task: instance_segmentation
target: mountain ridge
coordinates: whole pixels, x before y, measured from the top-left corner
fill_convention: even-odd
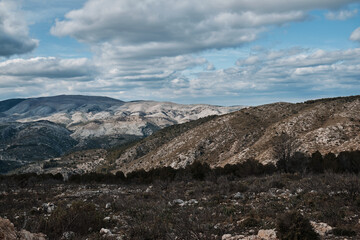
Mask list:
[[[301,103],[276,103],[252,107],[248,107],[238,111],[217,117],[182,134],[153,150],[144,156],[133,158],[132,162],[127,162],[128,156],[126,151],[115,161],[114,172],[119,170],[125,173],[141,169],[147,170],[162,166],[170,166],[176,168],[183,167],[196,161],[206,162],[213,167],[238,163],[252,158],[262,163],[276,162],[275,152],[276,146],[283,143],[279,142],[282,134],[287,135],[287,141],[291,142],[291,153],[298,151],[308,155],[316,151],[323,153],[360,150],[360,96],[351,96],[339,98],[312,100]]]

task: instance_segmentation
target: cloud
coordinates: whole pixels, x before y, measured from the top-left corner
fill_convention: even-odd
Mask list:
[[[37,58],[23,59],[14,59],[0,62],[0,76],[5,77],[20,77],[25,80],[30,79],[44,78],[53,79],[61,79],[65,80],[67,79],[86,80],[90,79],[91,75],[94,74],[94,68],[89,60],[85,58],[73,59],[60,59],[52,57],[35,57]]]
[[[171,57],[146,61],[147,66],[131,66],[132,62],[120,69],[116,69],[116,65],[110,66],[109,69],[103,69],[86,59],[67,59],[46,58],[23,60],[10,60],[0,64],[0,94],[3,98],[11,91],[13,97],[55,95],[65,93],[74,94],[105,95],[125,100],[144,99],[182,101],[194,102],[199,98],[218,103],[224,99],[233,99],[229,103],[236,104],[236,100],[242,99],[253,104],[267,96],[271,96],[270,102],[277,96],[284,101],[284,96],[298,99],[313,93],[314,98],[324,95],[332,91],[336,95],[351,91],[356,92],[360,91],[360,84],[359,80],[360,72],[360,48],[332,51],[317,49],[291,48],[273,51],[264,49],[250,52],[247,57],[240,58],[235,65],[229,68],[208,71],[206,66],[211,65],[205,59],[188,56]],[[93,76],[87,75],[87,71],[76,70],[83,69],[97,69]],[[199,70],[188,73],[188,69],[195,66],[204,66]],[[49,69],[48,74],[41,74],[43,69]],[[57,72],[67,72],[62,76],[55,74]]]
[[[274,26],[281,26],[288,23],[309,20],[309,11],[315,9],[329,9],[334,10],[345,6],[355,0],[298,0],[290,1],[282,0],[266,1],[232,0],[228,1],[218,0],[210,0],[205,3],[198,1],[182,0],[137,1],[127,0],[89,0],[79,9],[68,12],[63,19],[57,19],[51,30],[52,34],[59,37],[70,36],[81,42],[89,44],[94,54],[94,62],[100,71],[99,77],[104,85],[103,89],[111,91],[111,86],[122,92],[130,91],[150,89],[154,96],[165,96],[179,94],[186,89],[191,93],[194,89],[195,68],[200,66],[209,73],[223,71],[220,69],[215,72],[215,67],[205,59],[194,55],[205,50],[239,47],[254,41]],[[250,66],[261,60],[255,56],[243,62]],[[161,89],[167,89],[160,94]],[[207,81],[203,79],[205,86]]]
[[[355,41],[359,41],[360,43],[360,27],[359,27],[353,31],[350,37],[350,40]]]
[[[277,92],[298,94],[301,89],[301,93],[308,93],[314,91],[325,91],[329,89],[337,90],[342,89],[360,89],[360,84],[359,80],[360,72],[360,48],[335,51],[313,50],[295,48],[276,51],[263,51],[252,53],[246,58],[239,59],[234,67],[226,69],[222,69],[212,72],[200,72],[197,77],[189,80],[189,84],[190,88],[185,90],[195,94],[207,94],[210,96],[215,96],[220,93],[231,96],[248,96],[252,94],[276,94]]]
[[[39,57],[27,59],[13,59],[0,62],[0,95],[5,96],[9,91],[20,94],[17,96],[37,96],[42,95],[46,92],[47,95],[54,95],[64,93],[78,93],[96,95],[102,93],[109,96],[125,91],[129,93],[133,91],[138,92],[141,88],[143,92],[143,97],[138,96],[139,99],[143,99],[146,95],[155,94],[158,89],[163,89],[171,86],[171,88],[179,88],[188,87],[188,79],[181,73],[197,66],[207,66],[209,63],[203,58],[197,58],[187,55],[173,57],[165,57],[143,61],[141,66],[137,65],[138,61],[123,62],[120,66],[115,58],[113,63],[109,59],[106,63],[93,61],[85,58],[69,59],[61,59],[53,57]]]
[[[33,95],[64,93],[101,94],[123,99],[192,99],[197,97],[246,96],[260,94],[272,94],[279,91],[290,92],[300,88],[310,91],[314,89],[331,88],[332,85],[341,88],[359,86],[355,81],[359,76],[358,49],[331,51],[295,48],[272,51],[263,49],[253,50],[248,57],[239,59],[234,66],[224,69],[220,68],[201,56],[202,51],[215,49],[236,48],[252,42],[274,27],[311,19],[308,12],[317,9],[327,9],[335,13],[340,13],[342,9],[356,0],[275,0],[271,1],[263,0],[254,1],[246,0],[210,0],[205,2],[185,0],[132,1],[128,0],[89,0],[80,9],[69,11],[62,19],[57,19],[51,29],[51,34],[60,37],[69,36],[89,45],[94,55],[91,59],[75,59],[41,58],[9,60],[0,64],[0,95],[5,94],[11,87],[21,95],[26,96],[29,92]]]
[[[253,41],[269,26],[282,24],[295,21],[302,21],[308,17],[304,10],[309,6],[301,3],[301,8],[287,4],[286,1],[277,1],[282,4],[267,4],[265,0],[263,4],[255,4],[251,1],[229,1],[211,0],[206,3],[190,1],[161,0],[156,2],[150,1],[138,1],[124,0],[120,1],[112,0],[90,0],[80,9],[72,11],[66,14],[64,20],[57,20],[50,32],[55,36],[71,36],[82,42],[91,43],[94,47],[101,46],[98,50],[107,49],[109,45],[113,46],[122,58],[142,58],[183,55],[208,49],[234,47]]]
[[[333,12],[329,12],[325,14],[325,17],[329,20],[346,20],[355,16],[356,14],[357,16],[358,10],[356,9],[352,10],[344,10]]]
[[[24,20],[23,15],[19,9],[15,1],[6,0],[2,0],[0,3],[0,56],[8,57],[12,55],[18,54],[22,54],[30,52],[38,46],[38,40],[30,38],[26,21]]]
[[[82,87],[86,93],[94,94],[98,91],[107,95],[123,99],[183,99],[195,99],[199,97],[213,99],[231,98],[236,99],[242,98],[255,99],[262,95],[280,96],[280,94],[287,94],[294,97],[300,97],[304,93],[309,94],[315,92],[314,96],[332,91],[340,93],[342,89],[356,91],[360,90],[359,78],[360,74],[360,48],[332,51],[296,48],[273,51],[262,50],[250,53],[248,57],[239,59],[235,65],[229,68],[209,71],[205,69],[188,75],[181,71],[175,71],[155,76],[156,71],[160,66],[162,62],[158,62],[158,66],[154,65],[154,72],[148,72],[148,78],[140,78],[137,74],[132,75],[125,73],[123,77],[116,74],[100,81],[87,82]],[[189,57],[188,59],[180,59],[173,66],[181,65],[185,70],[187,63],[200,61]],[[131,81],[125,81],[121,78],[129,78],[130,75]],[[204,62],[204,68],[209,63]]]
[[[101,86],[101,81],[97,81],[96,77],[99,73],[93,62],[85,58],[67,59],[61,59],[53,57],[35,57],[37,58],[21,59],[12,59],[0,62],[0,93],[1,99],[19,97],[40,96],[44,96],[64,94],[78,93],[84,90],[88,86],[96,84],[97,86]],[[93,95],[97,95],[95,90],[94,88]]]

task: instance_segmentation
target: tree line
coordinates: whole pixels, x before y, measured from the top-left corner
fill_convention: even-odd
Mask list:
[[[209,164],[196,161],[192,164],[180,169],[176,169],[169,167],[162,167],[145,171],[143,169],[131,172],[126,175],[119,170],[116,174],[108,173],[100,173],[94,172],[82,174],[74,174],[69,177],[67,182],[72,183],[149,183],[156,181],[167,181],[182,180],[187,181],[196,180],[215,179],[221,176],[226,176],[229,178],[241,178],[249,176],[271,175],[277,172],[290,173],[313,173],[317,174],[326,172],[341,173],[351,173],[358,174],[360,171],[360,151],[348,151],[342,152],[336,156],[335,154],[329,153],[323,156],[318,150],[309,157],[302,153],[298,152],[280,159],[276,164],[268,164],[264,165],[255,160],[250,159],[238,164],[228,164],[223,167],[210,168]],[[50,181],[56,181],[60,182],[64,181],[63,177],[60,173],[54,174],[47,174],[25,173],[27,174],[5,175],[0,175],[0,181],[10,181],[25,186],[30,183]]]

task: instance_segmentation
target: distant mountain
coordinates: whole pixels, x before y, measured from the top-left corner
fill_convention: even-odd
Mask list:
[[[123,105],[121,104],[125,103],[122,101],[106,97],[80,96],[82,95],[59,95],[61,96],[46,97],[23,99],[13,99],[7,100],[0,102],[0,110],[2,105],[6,106],[5,103],[13,103],[11,107],[9,107],[4,111],[2,111],[9,119],[14,120],[24,119],[29,120],[52,116],[56,114],[63,113],[85,112],[86,113],[103,111],[110,108],[110,107]]]
[[[37,161],[59,156],[71,150],[78,142],[71,137],[71,132],[65,128],[59,125],[46,121],[37,121],[39,122],[19,123],[15,122],[9,123],[0,123],[0,160],[1,164],[0,173],[11,169],[15,166],[26,164],[32,161]]]
[[[1,113],[10,109],[21,102],[27,99],[10,99],[8,100],[0,101],[0,113]]]
[[[106,97],[102,97],[71,95],[23,99],[11,99],[0,102],[0,137],[0,160],[23,162],[35,161],[52,157],[58,157],[66,153],[85,149],[106,148],[127,143],[148,136],[165,127],[194,120],[211,115],[220,115],[241,109],[243,106],[225,107],[199,104],[191,105],[185,105],[166,102],[140,101],[126,102]],[[50,148],[39,147],[43,142],[49,141]],[[61,145],[60,139],[72,144],[64,146]],[[52,139],[59,141],[59,147],[52,143]],[[27,134],[26,139],[22,139],[23,134]],[[13,133],[11,137],[8,132]]]
[[[344,151],[360,150],[360,96],[317,100],[294,104],[288,103],[278,103],[246,108],[236,112],[209,119],[200,124],[192,123],[193,127],[189,128],[184,127],[183,132],[174,134],[173,127],[167,128],[126,148],[114,149],[108,152],[107,169],[120,170],[126,172],[141,169],[146,170],[162,166],[170,166],[176,168],[183,167],[196,161],[208,162],[212,167],[238,163],[251,158],[263,163],[276,162],[276,155],[280,145],[286,146],[286,151],[299,152],[309,155],[316,151],[320,151],[323,155],[329,152],[338,153]],[[168,141],[161,141],[164,137]]]

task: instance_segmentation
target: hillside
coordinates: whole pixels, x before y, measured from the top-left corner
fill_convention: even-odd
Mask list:
[[[30,163],[28,162],[43,160],[50,158],[59,156],[67,152],[74,147],[77,143],[74,139],[70,137],[71,132],[63,127],[48,121],[36,121],[38,122],[20,123],[15,122],[11,123],[0,123],[0,173],[6,172],[20,165]]]
[[[236,112],[214,118],[184,132],[168,141],[162,142],[146,154],[139,154],[137,150],[145,147],[155,141],[154,137],[145,139],[136,145],[122,151],[111,167],[113,169],[129,172],[139,169],[148,169],[164,166],[179,168],[197,161],[209,163],[212,167],[238,163],[250,158],[257,160],[263,163],[273,162],[277,161],[276,150],[280,145],[286,145],[292,153],[298,151],[308,155],[318,150],[323,154],[330,152],[336,153],[360,149],[360,96],[317,100],[294,104],[288,103],[278,103],[246,108]],[[160,140],[163,135],[157,135]]]
[[[67,153],[91,149],[104,149],[114,146],[123,145],[146,137],[165,127],[198,119],[211,115],[220,115],[241,109],[241,106],[225,107],[200,104],[190,105],[185,105],[168,102],[138,101],[126,102],[106,97],[85,96],[77,95],[61,95],[59,96],[23,99],[11,99],[0,102],[0,166],[4,169],[10,169],[10,165],[14,166],[23,163],[60,157]],[[70,144],[63,147],[62,141]]]

